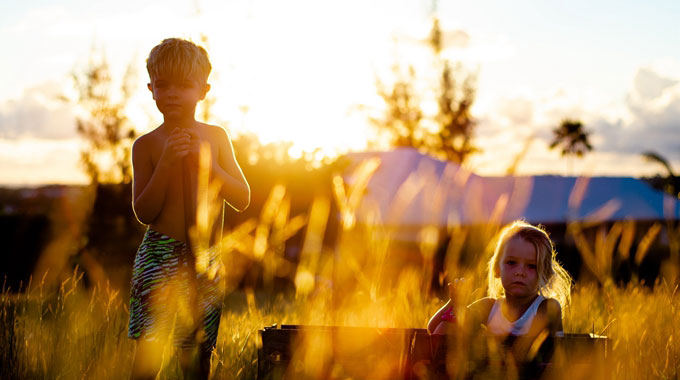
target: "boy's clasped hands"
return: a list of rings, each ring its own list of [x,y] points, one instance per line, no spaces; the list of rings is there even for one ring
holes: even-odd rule
[[[176,126],[171,132],[165,143],[160,160],[170,166],[178,163],[184,157],[191,153],[198,153],[200,149],[200,139],[196,132],[188,128],[181,129]]]

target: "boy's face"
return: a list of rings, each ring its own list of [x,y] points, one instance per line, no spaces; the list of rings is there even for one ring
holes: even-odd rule
[[[534,245],[518,236],[515,236],[508,241],[501,259],[496,275],[500,277],[506,296],[522,298],[526,297],[535,296],[538,292],[537,253]]]
[[[165,119],[182,119],[193,118],[195,113],[195,109],[197,102],[205,98],[206,94],[210,90],[210,85],[193,78],[178,78],[161,76],[152,78],[152,82],[148,84],[148,88],[152,93],[158,109],[164,115]]]

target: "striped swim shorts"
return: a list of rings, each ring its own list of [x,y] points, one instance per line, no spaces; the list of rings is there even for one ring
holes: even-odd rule
[[[130,312],[128,338],[162,342],[172,337],[175,347],[189,349],[198,344],[207,352],[212,350],[216,344],[221,312],[223,294],[221,257],[216,246],[198,255],[196,261],[200,261],[199,266],[195,264],[187,244],[148,228],[134,260],[130,300]]]

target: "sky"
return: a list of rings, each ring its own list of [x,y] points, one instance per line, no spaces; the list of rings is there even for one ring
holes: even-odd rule
[[[476,122],[475,141],[481,151],[466,164],[480,175],[502,175],[528,143],[529,148],[517,166],[517,174],[645,176],[664,172],[662,166],[644,161],[640,153],[654,150],[670,160],[675,172],[680,172],[680,36],[674,29],[680,16],[679,1],[472,1],[422,1],[404,0],[178,1],[29,0],[0,2],[0,39],[5,44],[0,66],[0,185],[35,185],[49,183],[84,183],[87,179],[77,164],[82,143],[75,131],[75,118],[83,112],[77,105],[59,99],[73,95],[71,73],[83,71],[94,48],[105,55],[115,78],[121,78],[129,65],[136,71],[136,90],[126,112],[140,134],[154,129],[162,120],[146,88],[145,60],[150,49],[166,37],[182,37],[198,41],[205,34],[213,70],[210,78],[216,118],[233,136],[246,131],[255,132],[263,142],[293,140],[293,156],[319,147],[327,156],[364,148],[373,134],[366,111],[379,112],[382,104],[375,91],[376,78],[388,79],[392,64],[413,65],[418,73],[427,73],[429,54],[423,42],[429,31],[433,14],[440,18],[445,37],[444,55],[477,75],[475,103],[472,110]],[[563,159],[557,150],[548,149],[553,129],[566,117],[583,120],[595,150],[581,159]]]

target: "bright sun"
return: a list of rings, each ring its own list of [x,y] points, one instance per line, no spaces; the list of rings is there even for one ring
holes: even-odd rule
[[[311,51],[296,51],[295,59],[283,59],[275,66],[262,68],[267,74],[257,76],[258,68],[233,75],[239,78],[228,81],[212,80],[212,94],[216,99],[215,112],[220,118],[231,122],[231,130],[256,133],[262,142],[291,141],[294,145],[289,154],[299,157],[303,152],[321,151],[322,156],[332,157],[348,150],[364,149],[372,131],[366,114],[358,110],[358,106],[375,100],[374,76],[370,69],[345,62],[337,57],[324,58]],[[341,66],[344,71],[342,76],[334,74]],[[212,59],[219,60],[219,56]]]
[[[257,134],[261,142],[291,141],[294,145],[289,154],[294,157],[319,149],[322,156],[333,157],[343,152],[364,149],[373,132],[367,114],[359,110],[360,106],[375,107],[377,98],[375,84],[377,70],[389,70],[394,61],[392,40],[394,29],[387,19],[378,19],[344,6],[331,7],[308,4],[308,13],[317,17],[301,17],[294,8],[283,4],[272,3],[267,5],[267,10],[250,19],[237,17],[227,22],[221,20],[220,12],[202,13],[200,27],[205,36],[213,68],[211,93],[217,101],[213,108],[218,119],[229,121],[229,128],[235,132],[245,131]],[[354,20],[351,28],[347,24],[348,19]]]

